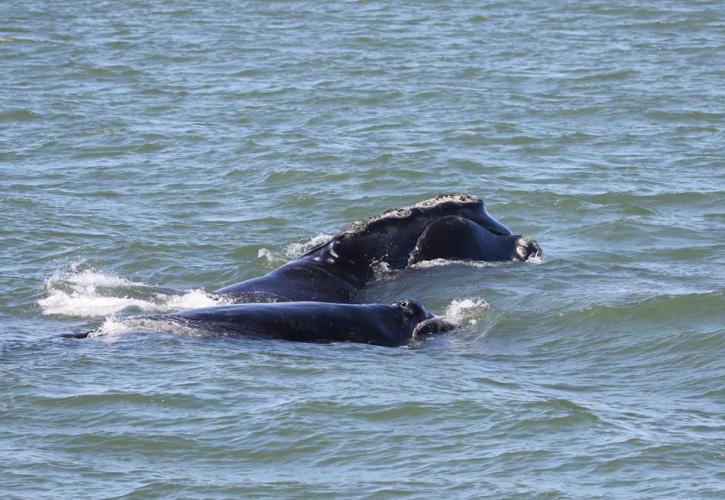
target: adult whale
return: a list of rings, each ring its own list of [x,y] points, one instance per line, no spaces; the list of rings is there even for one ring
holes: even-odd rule
[[[467,259],[482,261],[522,261],[532,256],[541,254],[541,249],[533,238],[513,234],[487,212],[482,199],[466,194],[445,194],[353,223],[328,241],[265,275],[222,288],[214,292],[238,303],[308,301],[346,303],[351,302],[356,291],[364,287],[374,276],[375,263],[382,263],[393,269],[401,269],[413,263],[436,258]]]

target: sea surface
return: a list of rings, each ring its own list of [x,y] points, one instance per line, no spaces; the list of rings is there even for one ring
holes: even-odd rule
[[[2,498],[283,497],[338,498],[724,498],[725,494],[725,2],[715,1],[298,2],[68,1],[11,0],[0,2],[0,491]],[[342,229],[346,223],[450,191],[481,195],[491,213],[517,233],[534,235],[544,250],[543,261],[489,266],[442,261],[398,272],[383,271],[358,300],[378,303],[413,297],[460,327],[414,348],[213,338],[171,328],[157,331],[128,327],[128,316],[216,304],[210,290],[267,272]],[[82,342],[61,337],[89,330],[100,334]]]

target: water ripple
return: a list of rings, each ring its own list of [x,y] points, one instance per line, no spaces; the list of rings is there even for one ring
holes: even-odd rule
[[[9,3],[0,17],[0,342],[0,488],[10,496],[361,497],[695,497],[723,497],[723,296],[724,186],[722,6],[720,2],[565,2],[327,3],[135,2],[120,10],[114,2],[46,4],[33,0]],[[397,273],[383,271],[360,299],[384,302],[412,296],[458,323],[459,329],[409,350],[340,343],[322,346],[259,340],[209,338],[124,323],[128,315],[211,303],[204,291],[264,273],[355,220],[452,190],[481,194],[492,214],[521,234],[534,234],[547,255],[540,264],[478,266],[436,261]],[[61,334],[101,329],[109,334],[87,342],[68,341]]]

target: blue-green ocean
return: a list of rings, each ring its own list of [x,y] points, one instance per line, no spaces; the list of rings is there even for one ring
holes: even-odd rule
[[[725,2],[702,1],[254,2],[0,0],[0,495],[4,498],[224,498],[257,497],[359,498],[724,498],[725,487]],[[389,348],[347,343],[308,344],[271,340],[207,338],[172,329],[148,332],[123,325],[127,316],[215,304],[209,291],[272,270],[353,221],[450,191],[482,196],[490,212],[517,233],[534,235],[544,250],[543,261],[489,266],[446,262],[381,273],[360,301],[384,302],[413,297],[460,327],[414,348]],[[61,336],[93,329],[103,334],[80,342]]]

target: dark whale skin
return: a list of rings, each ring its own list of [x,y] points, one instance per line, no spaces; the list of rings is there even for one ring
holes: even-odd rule
[[[375,263],[384,263],[392,269],[401,269],[431,254],[432,258],[467,259],[483,261],[521,260],[520,235],[512,235],[508,229],[489,214],[480,198],[465,194],[448,194],[425,200],[411,206],[389,211],[377,216],[353,223],[328,241],[265,275],[218,289],[213,293],[230,298],[237,303],[262,302],[310,301],[348,303],[353,302],[355,293],[374,278]],[[456,240],[436,238],[443,225],[437,223],[453,220],[465,222],[456,233]],[[462,250],[467,246],[473,247],[472,253]]]
[[[218,306],[180,311],[176,313],[152,317],[151,319],[173,321],[184,325],[232,336],[281,339],[302,342],[354,342],[393,347],[408,344],[412,339],[450,329],[451,325],[431,314],[418,301],[406,300],[389,304],[339,304],[319,302],[253,303]]]

